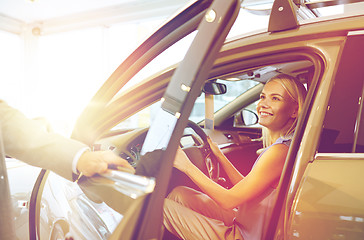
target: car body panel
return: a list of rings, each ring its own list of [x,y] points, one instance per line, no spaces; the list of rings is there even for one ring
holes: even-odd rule
[[[362,239],[364,236],[364,188],[362,187],[364,183],[364,177],[362,173],[364,170],[364,154],[355,154],[347,157],[338,156],[322,155],[317,156],[313,162],[309,164],[301,182],[302,182],[295,200],[295,204],[292,210],[292,217],[289,229],[289,233],[287,237],[290,239],[321,239],[325,238],[336,239]]]
[[[29,204],[33,188],[34,185],[41,169],[31,166],[12,158],[6,158],[7,172],[10,185],[10,189],[11,199],[13,206],[14,217],[15,219],[16,237],[19,239],[29,239]]]
[[[116,223],[119,222],[122,217],[120,214],[109,207],[102,201],[89,201],[84,192],[79,186],[51,172],[48,177],[42,193],[42,203],[40,211],[40,227],[41,225],[40,234],[42,236],[53,236],[57,225],[61,226],[64,230],[64,234],[68,232],[76,239],[107,239],[116,228]]]

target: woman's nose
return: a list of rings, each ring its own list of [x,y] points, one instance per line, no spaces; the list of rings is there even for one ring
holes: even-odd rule
[[[269,104],[266,99],[260,99],[257,105],[257,106],[261,107],[266,108],[270,105]]]

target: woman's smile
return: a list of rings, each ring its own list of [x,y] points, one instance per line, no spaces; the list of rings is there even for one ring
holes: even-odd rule
[[[260,111],[262,112],[259,112],[259,116],[262,117],[266,117],[274,115],[272,114],[264,111]]]

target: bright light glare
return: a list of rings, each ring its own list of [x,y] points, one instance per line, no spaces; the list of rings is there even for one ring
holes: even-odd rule
[[[36,106],[33,114],[41,115],[46,113],[46,117],[51,123],[57,132],[63,132],[70,133],[74,123],[81,112],[98,88],[106,78],[106,75],[103,62],[104,58],[104,51],[102,43],[103,39],[102,29],[98,28],[41,37],[39,40],[38,62],[38,80],[35,81],[37,85],[32,91],[37,93],[32,96],[32,100]]]
[[[21,42],[21,38],[17,35],[1,31],[0,32],[0,38],[1,42],[0,47],[0,64],[1,68],[0,75],[0,99],[6,101],[10,105],[17,108],[21,105],[21,98],[23,91],[21,80],[23,76],[22,74],[23,70],[21,64],[22,59]]]
[[[33,110],[29,115],[33,117],[41,116],[46,118],[51,124],[55,132],[68,136],[71,134],[75,122],[83,110],[97,91],[113,72],[121,63],[155,27],[156,22],[153,24],[141,24],[136,23],[120,25],[116,25],[112,27],[103,27],[93,28],[39,37],[38,49],[36,58],[38,63],[36,74],[38,76],[33,79],[34,85],[29,93],[31,95],[28,99],[32,102]]]

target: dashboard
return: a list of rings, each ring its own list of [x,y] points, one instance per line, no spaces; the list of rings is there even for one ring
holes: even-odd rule
[[[140,159],[142,146],[144,141],[147,134],[148,128],[143,128],[141,129],[137,129],[121,134],[104,138],[98,141],[94,145],[94,150],[111,150],[117,155],[126,160],[135,168],[137,163]]]

